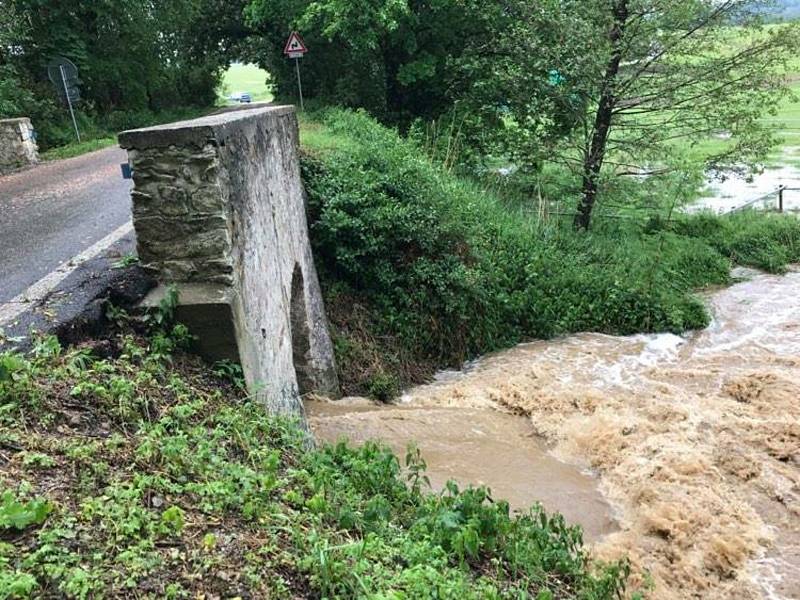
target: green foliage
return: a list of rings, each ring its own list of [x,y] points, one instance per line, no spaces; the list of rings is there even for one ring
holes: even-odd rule
[[[346,391],[386,397],[393,388],[424,377],[435,367],[460,365],[464,359],[526,339],[550,337],[580,331],[597,331],[615,334],[668,331],[677,333],[705,326],[709,319],[701,301],[692,294],[695,289],[728,282],[731,262],[779,269],[795,258],[800,223],[793,219],[755,215],[741,218],[702,217],[712,224],[698,229],[702,218],[678,219],[671,227],[653,227],[622,219],[606,220],[589,233],[577,234],[557,221],[540,221],[518,202],[510,203],[433,165],[413,142],[404,141],[363,114],[330,109],[318,115],[319,123],[309,125],[312,135],[304,138],[303,175],[309,197],[309,218],[312,242],[335,335],[335,347]]]
[[[139,257],[134,253],[128,253],[123,256],[118,260],[113,263],[112,268],[119,269],[134,265],[139,263]]]
[[[161,520],[164,525],[176,534],[180,534],[184,527],[184,512],[180,507],[174,506],[164,511],[161,516]]]
[[[246,383],[242,367],[239,364],[226,359],[215,362],[212,368],[214,374],[224,380],[226,380],[233,384],[238,389],[244,391],[246,388]]]
[[[17,571],[12,571],[7,568],[7,559],[4,557],[0,557],[0,597],[4,600],[8,598],[29,598],[37,585],[36,580],[33,576]]]
[[[400,391],[400,384],[396,375],[380,371],[371,376],[367,383],[367,394],[371,397],[384,402],[388,402],[398,395]]]
[[[62,145],[54,147],[40,154],[41,160],[58,160],[72,157],[102,149],[111,146],[116,145],[117,141],[115,137],[102,137],[73,143],[66,143]]]
[[[580,189],[583,205],[577,224],[588,229],[594,201],[611,193],[608,188],[623,175],[650,173],[654,184],[665,187],[676,174],[689,179],[706,169],[745,170],[764,160],[776,142],[775,129],[767,120],[790,95],[785,74],[792,71],[799,30],[793,23],[764,29],[760,17],[769,10],[771,0],[690,0],[665,3],[659,0],[513,0],[501,3],[446,0],[431,2],[323,0],[249,0],[244,19],[254,31],[250,56],[274,76],[278,98],[295,98],[296,86],[292,63],[280,52],[288,31],[299,28],[312,50],[303,61],[305,95],[321,104],[365,109],[381,122],[395,125],[426,139],[426,149],[447,164],[475,170],[511,165],[530,175],[554,164],[570,170],[579,183],[568,191],[573,212]]]
[[[469,53],[482,47],[484,55],[496,36],[513,18],[500,5],[475,0],[423,2],[360,0],[249,0],[244,19],[254,29],[249,56],[274,76],[278,98],[296,98],[295,66],[283,56],[282,51],[288,32],[295,28],[301,31],[311,52],[303,60],[304,94],[323,103],[363,108],[384,121],[408,124],[416,118],[432,119],[451,111],[459,101],[485,83],[489,74],[474,66]],[[487,113],[502,104],[502,93],[492,96]],[[536,90],[529,90],[530,99]]]
[[[22,462],[24,466],[33,467],[33,466],[45,469],[50,468],[56,465],[56,462],[48,455],[36,452],[23,452]]]
[[[764,160],[777,141],[774,130],[762,117],[775,114],[783,99],[790,95],[786,73],[793,61],[800,33],[797,23],[775,28],[763,28],[759,11],[770,10],[771,0],[694,0],[663,3],[659,0],[581,0],[560,3],[568,21],[582,22],[581,35],[571,37],[587,59],[575,77],[584,92],[585,108],[576,112],[576,124],[565,148],[555,148],[556,160],[570,166],[581,175],[581,198],[574,224],[588,230],[600,180],[605,177],[647,172],[696,171],[697,165],[720,170],[745,170]],[[706,143],[709,138],[722,135],[728,139],[723,144]],[[681,164],[674,161],[675,155],[686,154],[692,159]],[[531,128],[517,119],[514,124],[526,132]],[[534,23],[539,21],[537,11],[529,9]]]
[[[33,101],[33,97],[31,93],[23,84],[23,80],[19,73],[12,65],[0,63],[0,115],[8,117],[15,117],[26,116],[26,107],[30,105]]]
[[[540,597],[611,599],[623,595],[630,570],[625,561],[609,565],[596,563],[583,551],[581,531],[536,506],[522,516],[510,515],[507,503],[493,500],[488,489],[448,487],[439,494],[428,491],[424,460],[410,448],[404,470],[390,450],[373,443],[355,450],[344,442],[309,451],[305,432],[292,421],[268,415],[261,403],[218,381],[203,364],[177,352],[168,358],[153,350],[160,342],[120,334],[103,342],[117,347],[114,360],[95,357],[92,341],[78,348],[61,349],[46,341],[37,356],[14,356],[15,373],[27,372],[27,382],[17,377],[17,388],[0,388],[0,404],[39,405],[37,413],[18,416],[6,427],[22,457],[13,455],[0,474],[0,482],[26,480],[19,494],[3,493],[0,515],[15,527],[40,526],[0,546],[0,598],[24,597],[40,590],[67,598],[139,596],[146,597],[199,597],[234,592],[243,597],[436,598],[470,599]],[[91,430],[61,416],[75,405],[69,390],[92,383],[82,398],[81,411]],[[58,487],[41,468],[42,455],[61,465]],[[141,407],[140,411],[120,410],[120,402]],[[21,501],[22,493],[37,499]]]
[[[800,261],[800,231],[796,218],[790,215],[766,214],[749,211],[742,213],[735,213],[722,218],[709,214],[702,214],[678,220],[670,225],[670,229],[682,235],[704,239],[719,252],[738,264],[757,268],[772,273],[784,273],[787,265]]]
[[[5,490],[0,496],[0,529],[11,529],[22,530],[32,525],[39,525],[43,523],[52,510],[52,506],[45,500],[41,499],[34,499],[26,501],[19,500],[11,490]]]
[[[83,95],[88,102],[103,113],[116,109],[133,110],[158,110],[177,104],[206,106],[213,103],[218,77],[218,64],[204,56],[200,46],[207,40],[193,39],[188,34],[203,15],[204,3],[177,0],[147,7],[139,3],[119,0],[102,4],[83,1],[48,7],[37,0],[12,0],[12,5],[19,20],[27,25],[27,30],[19,33],[17,41],[24,51],[19,54],[18,62],[38,79],[39,71],[57,51],[70,59],[80,68]]]
[[[222,47],[217,23],[206,23],[205,19],[218,9],[214,0],[175,0],[148,5],[128,0],[117,0],[101,3],[84,0],[55,4],[32,0],[9,0],[0,10],[0,117],[31,117],[42,150],[75,142],[67,109],[61,106],[52,84],[46,78],[46,65],[57,54],[73,60],[79,70],[81,99],[76,105],[76,116],[85,141],[114,135],[123,129],[152,123],[161,114],[179,107],[207,107],[214,104],[222,69],[228,63],[227,51]]]
[[[166,326],[174,320],[174,314],[178,304],[178,294],[176,286],[173,284],[166,289],[164,296],[155,307],[149,309],[143,318],[145,323],[151,324],[157,327]]]

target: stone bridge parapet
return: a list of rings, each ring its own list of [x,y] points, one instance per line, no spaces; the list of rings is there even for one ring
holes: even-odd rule
[[[200,351],[212,359],[230,358],[240,360],[249,388],[262,394],[273,413],[302,413],[299,395],[310,392],[336,396],[339,390],[327,320],[310,247],[298,154],[298,126],[294,108],[277,106],[215,115],[166,125],[123,132],[119,136],[120,145],[127,150],[133,173],[133,215],[140,261],[155,274],[160,284],[148,301],[157,302],[171,284],[179,291],[178,318],[186,323],[198,337]]]

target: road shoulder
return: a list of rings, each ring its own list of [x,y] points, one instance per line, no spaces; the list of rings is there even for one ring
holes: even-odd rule
[[[107,303],[125,307],[134,306],[156,283],[139,265],[119,266],[120,259],[135,252],[135,237],[132,231],[112,243],[79,261],[61,278],[57,269],[19,296],[31,295],[21,308],[19,302],[0,304],[0,351],[13,350],[23,351],[29,348],[37,336],[54,334],[67,344],[103,328]],[[53,279],[53,286],[38,285],[49,278]]]

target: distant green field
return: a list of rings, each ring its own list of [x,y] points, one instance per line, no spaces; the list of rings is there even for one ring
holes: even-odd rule
[[[782,23],[778,24],[769,24],[764,26],[760,29],[746,31],[738,27],[731,27],[728,31],[727,42],[729,51],[741,50],[746,44],[765,39],[769,35],[779,36],[790,27],[794,26],[791,24]],[[786,75],[791,75],[800,73],[800,54],[795,54],[789,61],[785,68]]]
[[[776,115],[765,115],[763,121],[771,126],[779,135],[781,142],[779,146],[773,150],[767,159],[767,163],[773,165],[800,160],[800,103],[792,98],[787,98],[780,103]],[[728,42],[730,51],[741,49],[749,42],[760,39],[768,35],[781,35],[787,24],[768,24],[760,30],[746,34],[741,28],[735,27],[730,29]],[[706,141],[696,145],[690,150],[690,155],[701,159],[711,154],[722,153],[731,143],[719,138],[710,138]],[[793,82],[791,86],[793,93],[800,99],[800,52],[796,57],[790,60],[784,71],[789,80]]]
[[[767,160],[768,164],[786,163],[786,152],[792,158],[796,157],[800,158],[800,112],[800,103],[791,98],[786,98],[780,104],[776,115],[767,115],[763,118],[763,122],[771,126],[778,135],[781,141],[778,147],[773,150]],[[695,145],[690,153],[699,160],[711,154],[721,153],[729,147],[730,141],[718,138],[710,138],[706,141]],[[800,98],[800,84],[793,84],[792,92]]]
[[[249,92],[253,101],[271,101],[273,98],[269,81],[269,74],[255,65],[234,63],[229,68],[224,74],[222,85],[219,91],[220,98],[224,100],[229,94],[240,92]]]
[[[792,157],[798,155],[797,149],[800,145],[800,103],[791,98],[787,98],[781,102],[776,115],[768,115],[763,118],[764,122],[770,124],[779,134],[782,139],[781,146],[772,154],[771,161],[786,162],[785,149],[791,149],[788,153]],[[786,65],[785,73],[793,82],[791,87],[794,94],[800,99],[800,85],[797,81],[800,74],[800,52]],[[761,33],[754,34],[751,39],[756,39],[760,36],[767,35],[778,35],[789,26],[786,24],[771,24],[764,27]],[[748,38],[741,34],[741,29],[731,29],[735,33],[733,47],[742,46]]]
[[[786,98],[781,104],[777,115],[764,117],[765,122],[772,124],[780,133],[785,140],[784,145],[789,146],[800,146],[800,102],[796,102]],[[793,92],[800,98],[800,84],[794,84],[792,87]]]

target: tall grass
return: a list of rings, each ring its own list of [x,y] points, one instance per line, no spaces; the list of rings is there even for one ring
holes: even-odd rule
[[[35,124],[38,136],[37,142],[43,159],[48,160],[66,158],[93,151],[116,143],[116,135],[123,130],[194,118],[208,113],[213,107],[197,107],[190,106],[165,109],[160,111],[140,110],[117,110],[104,115],[99,115],[77,110],[75,114],[77,123],[81,136],[81,142],[77,142],[72,121],[66,118]]]
[[[670,225],[672,230],[681,235],[703,240],[722,254],[738,264],[757,268],[772,273],[784,273],[788,264],[800,261],[800,222],[796,217],[770,213],[761,213],[754,211],[746,211],[721,218],[711,214],[701,214],[691,218],[682,219]]]

